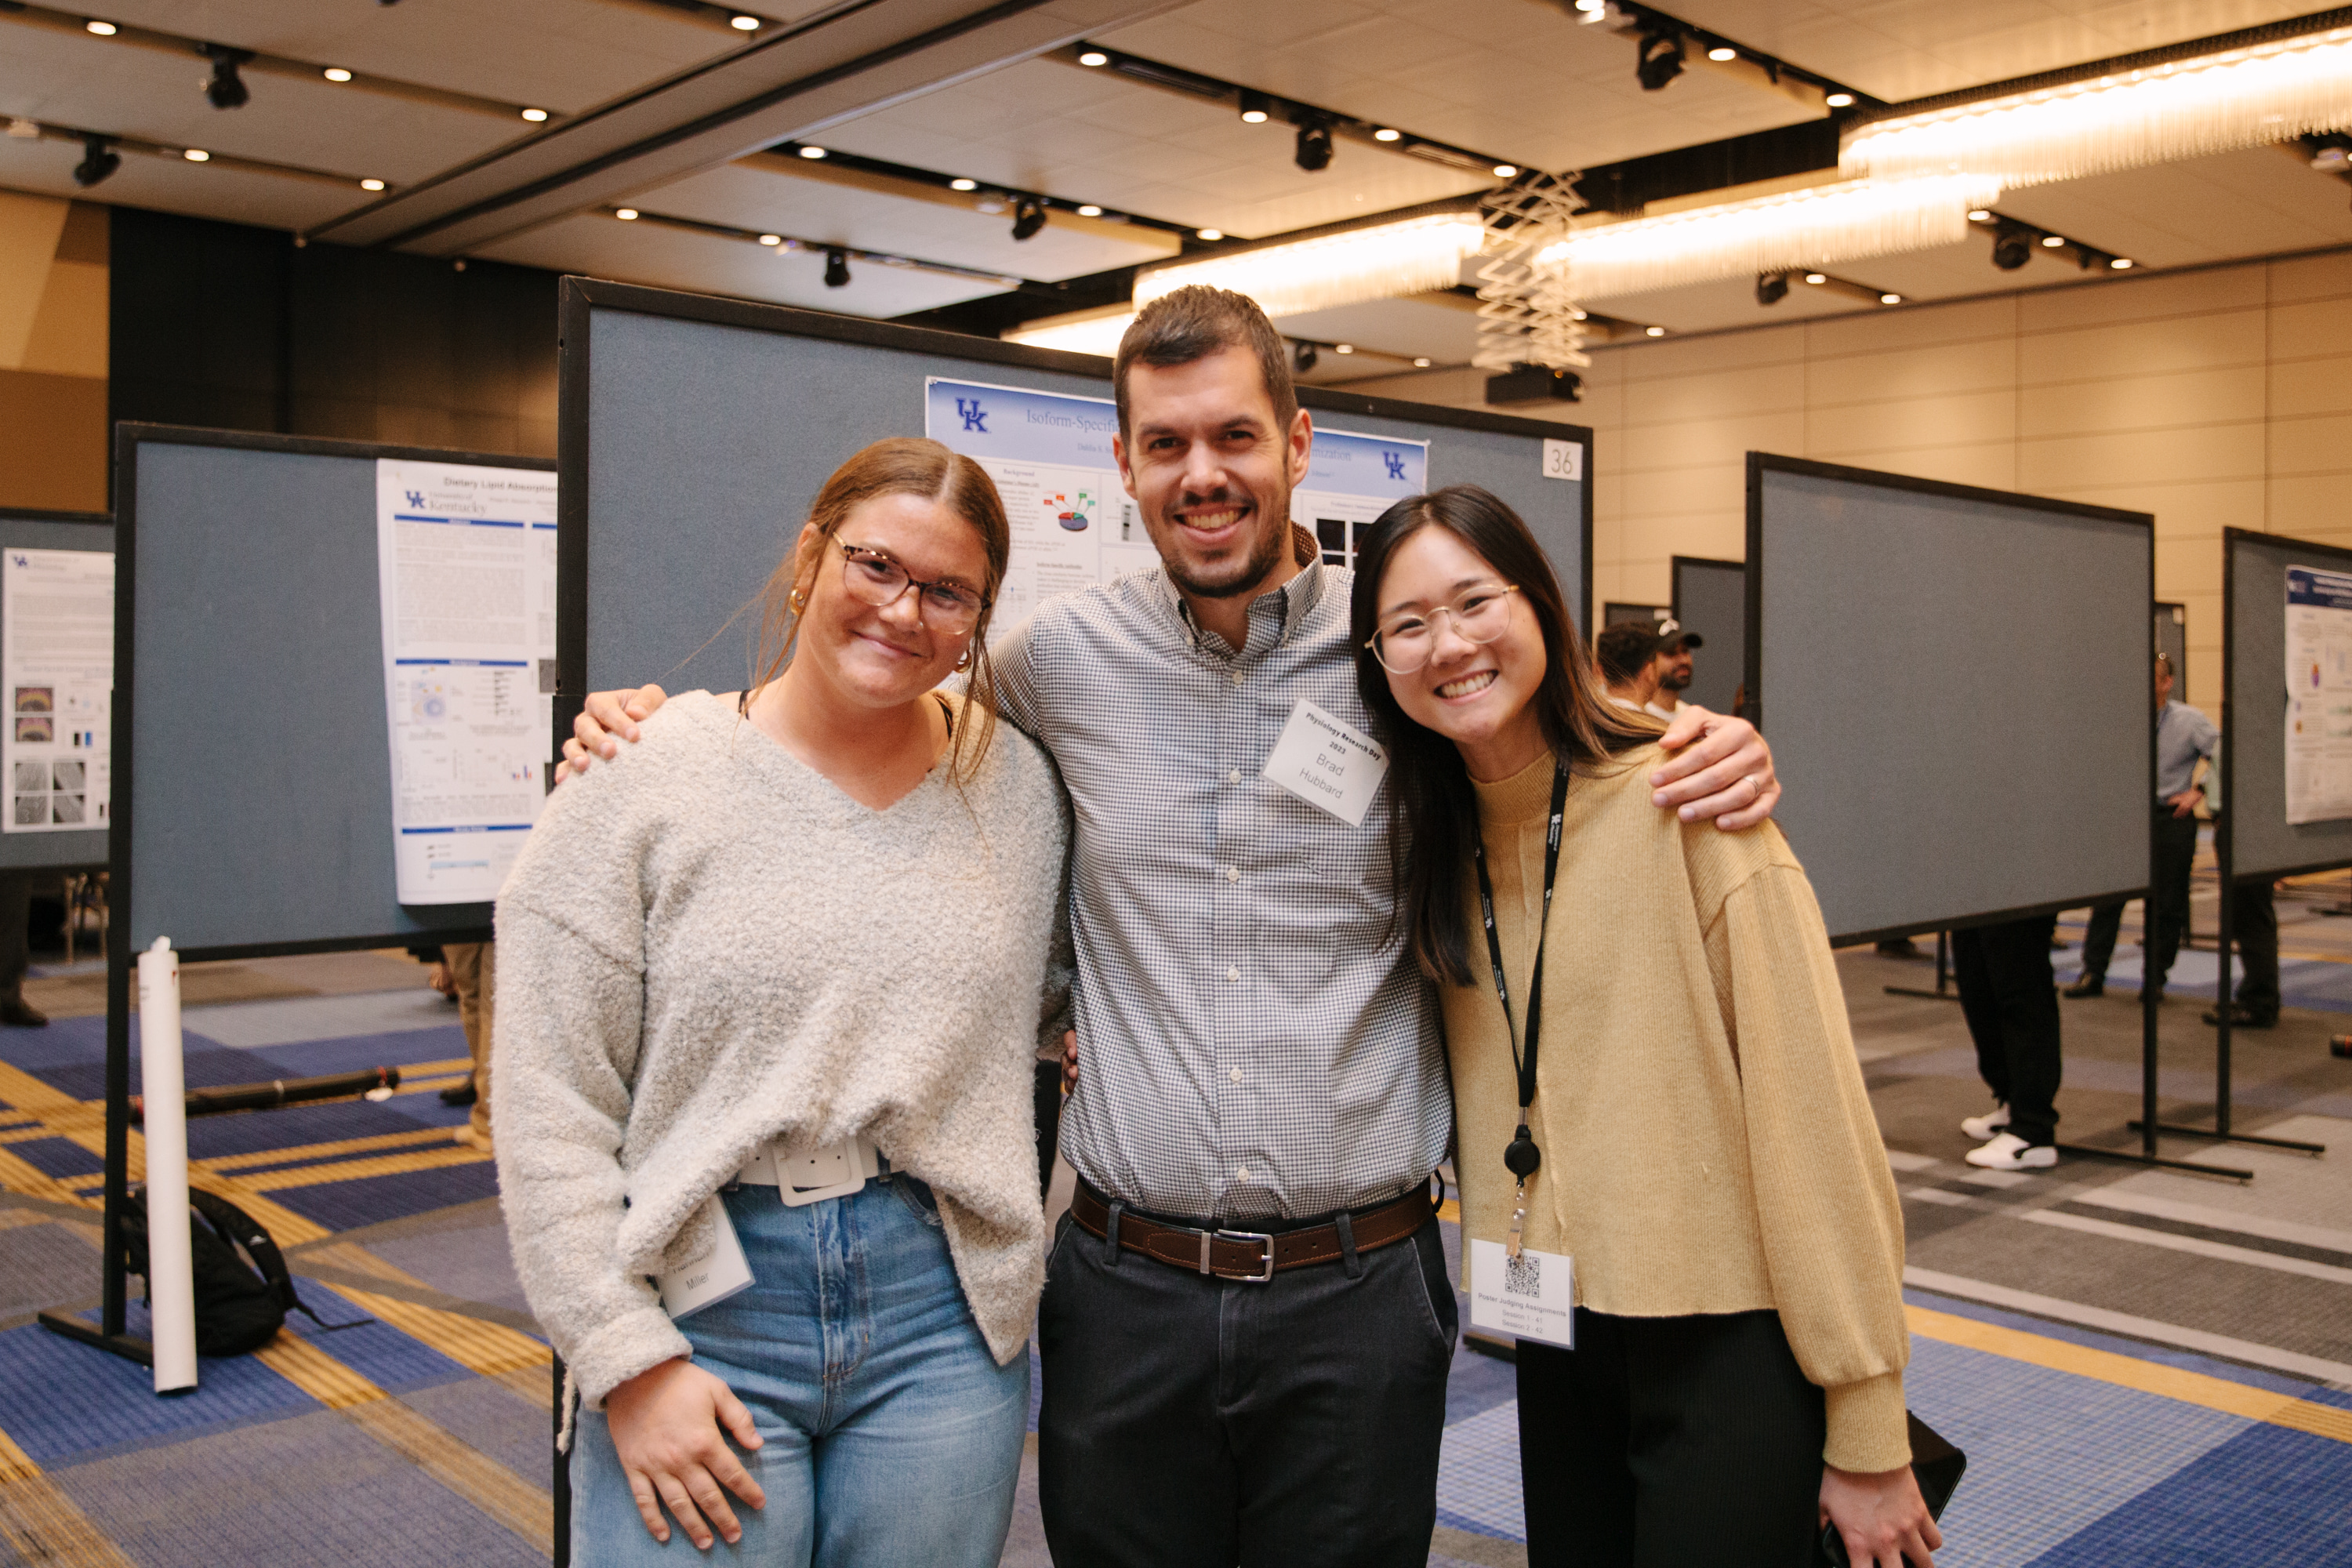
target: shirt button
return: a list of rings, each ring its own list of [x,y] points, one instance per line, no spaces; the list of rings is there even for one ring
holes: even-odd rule
[[[1243,1070],[1236,1067],[1231,1069],[1229,1074],[1231,1081],[1235,1084],[1240,1084],[1244,1079]]]
[[[1237,1180],[1245,1183],[1250,1180],[1250,1173],[1246,1165],[1237,1168],[1236,1176]]]
[[[1238,882],[1241,874],[1237,867],[1228,867],[1226,872],[1226,878],[1229,882]]]
[[[1237,966],[1233,966],[1228,968],[1227,978],[1229,982],[1237,982],[1241,979],[1240,972]]]
[[[1230,784],[1239,784],[1242,780],[1242,774],[1240,770],[1236,768],[1229,771],[1226,781]]]
[[[1244,683],[1245,676],[1242,670],[1236,669],[1231,673],[1230,678],[1231,683],[1237,688]]]

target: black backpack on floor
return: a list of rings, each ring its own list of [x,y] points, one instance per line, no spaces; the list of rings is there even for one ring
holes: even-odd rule
[[[205,1357],[245,1354],[267,1344],[278,1331],[289,1310],[298,1310],[318,1321],[298,1296],[282,1253],[265,1227],[236,1205],[212,1193],[189,1190],[191,1241],[196,1349]],[[149,1222],[145,1190],[133,1191],[122,1216],[121,1231],[127,1270],[146,1279],[149,1268]]]

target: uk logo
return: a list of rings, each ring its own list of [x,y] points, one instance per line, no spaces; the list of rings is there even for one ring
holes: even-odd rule
[[[966,432],[988,433],[985,422],[986,413],[979,398],[967,399],[959,397],[956,401],[957,411],[963,422],[962,429]]]
[[[1405,462],[1401,453],[1391,451],[1382,453],[1388,478],[1393,480],[1402,480],[1406,478]]]
[[[408,504],[413,508],[421,509],[425,503],[425,498],[423,492],[411,489],[405,492]]]

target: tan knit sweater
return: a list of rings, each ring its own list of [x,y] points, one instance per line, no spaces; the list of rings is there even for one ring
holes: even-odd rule
[[[1664,753],[1649,745],[1570,784],[1547,953],[1538,1088],[1530,1115],[1543,1165],[1530,1185],[1525,1246],[1574,1256],[1579,1303],[1617,1316],[1671,1316],[1776,1309],[1803,1373],[1827,1392],[1827,1464],[1870,1473],[1908,1461],[1901,1380],[1909,1347],[1900,1295],[1904,1235],[1898,1201],[1859,1068],[1822,919],[1803,871],[1775,826],[1738,834],[1679,821],[1651,805],[1648,776]],[[1508,1227],[1515,1184],[1502,1160],[1517,1116],[1512,1052],[1484,949],[1474,877],[1466,888],[1475,984],[1440,988],[1454,1089],[1465,1236],[1500,1241]],[[1514,1015],[1524,1008],[1531,973],[1553,763],[1549,756],[1512,779],[1476,789]]]

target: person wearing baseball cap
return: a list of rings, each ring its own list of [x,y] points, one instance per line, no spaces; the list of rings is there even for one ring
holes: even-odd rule
[[[1657,640],[1655,693],[1645,704],[1646,710],[1670,721],[1685,705],[1680,695],[1688,688],[1694,674],[1690,650],[1705,646],[1702,635],[1683,629],[1675,619],[1670,617],[1657,623],[1654,629]]]

